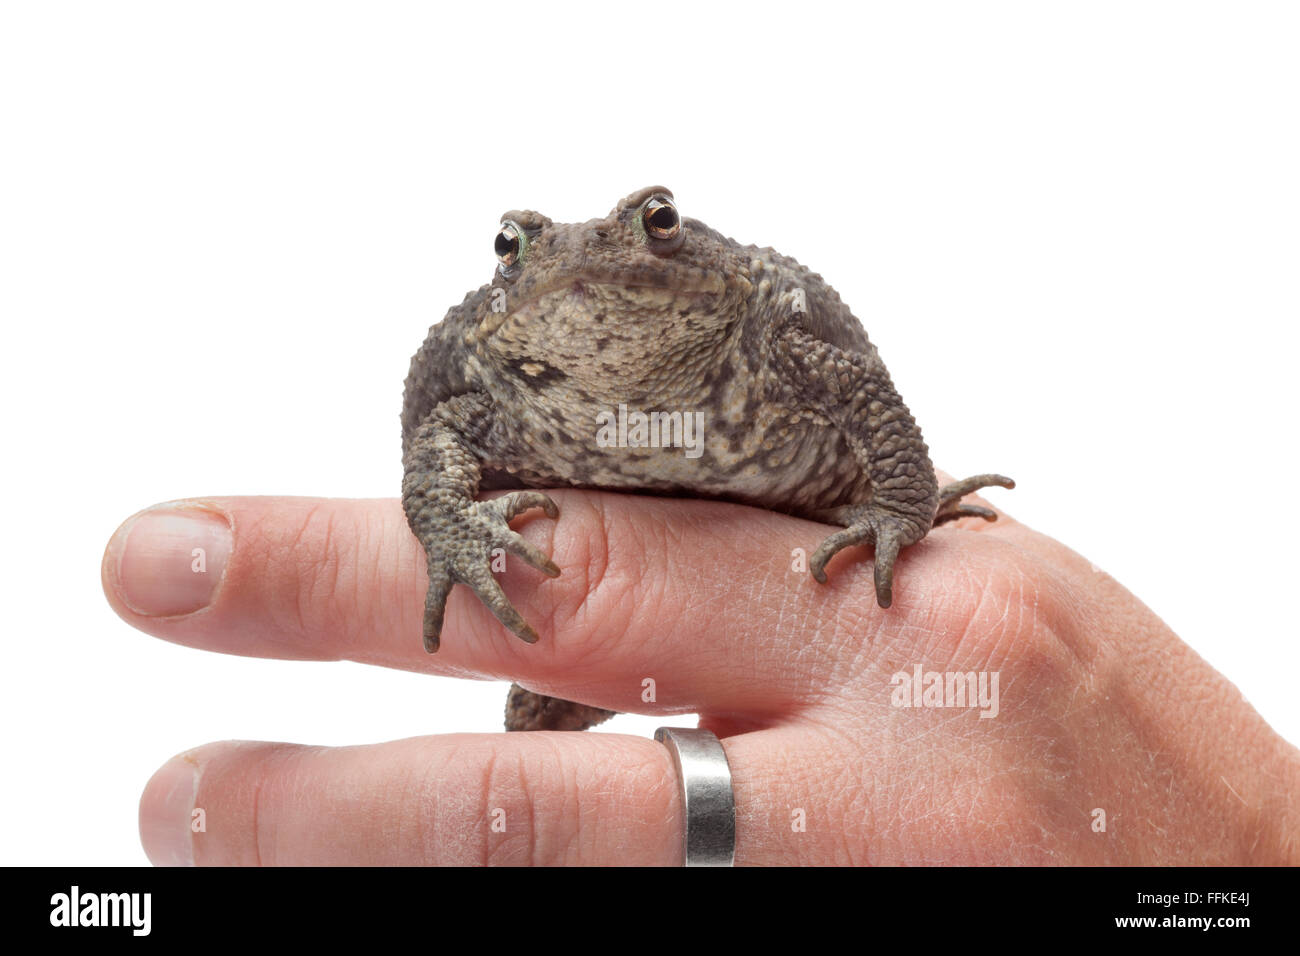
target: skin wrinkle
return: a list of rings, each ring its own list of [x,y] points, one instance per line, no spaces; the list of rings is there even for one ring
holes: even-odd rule
[[[593,625],[599,621],[590,614],[593,598],[606,592],[606,581],[610,573],[612,549],[610,538],[611,521],[602,499],[591,501],[580,499],[580,507],[593,519],[581,522],[580,527],[596,529],[597,535],[593,549],[591,535],[574,535],[565,555],[574,558],[574,566],[580,569],[582,574],[581,599],[574,604],[574,610],[563,623],[567,627],[573,627],[581,631],[591,630]],[[581,545],[579,552],[573,555],[573,544]],[[573,496],[566,496],[566,502]]]
[[[945,733],[952,726],[970,718],[969,714],[947,714],[940,712],[922,734],[911,737],[900,744],[901,749],[908,752],[927,752],[933,750],[933,745],[923,747],[919,746],[921,740]],[[983,757],[972,753],[961,765],[967,773],[978,771],[982,779],[992,779],[991,775],[992,771],[987,754]],[[933,815],[943,815],[947,812],[943,806],[927,806],[923,812],[926,817]],[[910,825],[915,823],[916,810],[903,814],[904,819],[900,823]],[[978,743],[981,738],[977,735],[973,737],[966,734],[967,744]],[[965,726],[973,732],[975,722],[969,722]],[[960,786],[956,789],[960,792]]]
[[[830,786],[831,804],[836,813],[830,818],[843,821],[843,825],[830,830],[835,864],[840,865],[856,866],[862,863],[859,853],[855,852],[855,846],[869,846],[869,839],[872,829],[868,821],[872,818],[870,802],[862,787],[862,779],[854,774],[849,766],[842,766]]]
[[[836,660],[833,644],[822,637],[830,628],[823,623],[824,615],[833,611],[833,606],[829,604],[821,608],[805,605],[801,611],[796,609],[798,599],[793,588],[779,587],[766,592],[776,595],[777,619],[775,626],[765,629],[753,647],[754,655],[750,680],[766,680],[772,689],[771,709],[804,705],[814,698],[824,681],[824,675],[834,671]],[[784,659],[794,664],[809,662],[807,666],[778,668],[775,681],[771,676],[772,662]],[[762,607],[761,597],[754,595],[755,605]],[[781,689],[781,697],[774,695],[777,688]]]
[[[811,636],[798,646],[797,659],[812,662],[794,686],[793,700],[809,700],[820,693],[831,695],[849,683],[849,674],[840,662],[845,645],[832,636],[845,630],[850,635],[861,635],[861,639],[848,645],[856,658],[870,657],[877,648],[871,610],[858,611],[852,604],[847,610],[827,605],[826,609],[805,609],[794,631],[774,632],[772,654],[775,659],[780,659],[782,646],[789,642],[776,635],[787,633]]]
[[[1023,632],[1020,626],[1023,622],[1024,618],[1026,576],[1022,568],[1016,567],[1008,577],[1015,582],[1009,586],[1003,598],[998,604],[1000,611],[997,621],[983,624],[986,633],[996,636],[997,643],[988,648],[990,661],[1004,659],[1004,655],[998,653],[1000,648],[1010,651],[1010,647],[1005,647],[1013,636]],[[1013,609],[1016,617],[1016,626],[1011,625]],[[993,589],[986,589],[987,594]],[[1033,600],[1037,600],[1036,592]]]
[[[640,525],[644,530],[648,525],[648,532],[643,530],[641,555],[644,572],[637,580],[630,596],[634,614],[638,610],[650,613],[654,618],[663,615],[663,630],[676,631],[683,619],[680,603],[670,600],[670,582],[680,581],[677,571],[682,565],[675,559],[680,550],[674,546],[676,542],[672,522],[666,519],[661,511],[651,511],[650,520]],[[637,558],[629,553],[628,557],[630,564]],[[687,588],[688,594],[693,588],[693,582]],[[644,560],[647,555],[654,556],[648,561]]]
[[[364,600],[364,595],[379,593],[381,584],[376,563],[363,561],[360,555],[377,552],[372,541],[375,531],[369,518],[371,512],[363,512],[360,516],[350,515],[336,547],[340,557],[339,575],[348,596],[343,608],[336,608],[340,613],[349,607],[353,622],[353,633],[357,640],[368,641],[377,631],[377,623],[374,618],[374,603]],[[338,522],[342,516],[335,514],[331,520],[331,536],[339,537]]]
[[[557,554],[557,538],[559,522],[529,520],[516,528],[527,536],[528,529],[533,529],[530,534],[543,536],[539,545],[545,554]],[[547,634],[554,635],[562,632],[560,615],[562,602],[554,588],[544,588],[540,591],[546,596],[546,614]],[[568,574],[571,575],[580,569],[584,575],[590,575],[590,561],[570,562]],[[563,499],[566,510],[570,503],[567,499]],[[565,571],[561,570],[560,578],[565,578]]]
[[[505,838],[493,834],[489,827],[482,827],[482,857],[474,862],[478,865],[518,865],[519,861],[509,852],[513,849],[514,831],[510,830],[514,809],[509,800],[502,800],[499,782],[503,772],[500,765],[507,759],[507,750],[490,750],[482,775],[482,795],[481,806],[485,809],[489,822],[498,809],[505,811],[507,829]]]
[[[588,510],[595,520],[584,521],[579,527],[589,530],[587,534],[573,535],[568,550],[575,544],[580,546],[576,564],[585,572],[582,587],[571,596],[573,611],[566,615],[565,625],[587,633],[598,630],[605,622],[601,615],[592,615],[592,609],[598,599],[603,602],[608,601],[610,588],[615,587],[625,592],[631,584],[625,579],[611,583],[612,576],[617,569],[612,541],[614,524],[611,514],[605,509],[603,499],[592,503]]]
[[[349,566],[344,553],[340,550],[335,534],[335,513],[332,509],[319,507],[312,510],[309,520],[313,525],[319,523],[323,527],[316,532],[322,537],[317,551],[328,557],[317,567],[317,575],[312,582],[312,589],[322,591],[321,596],[313,595],[312,604],[328,608],[329,614],[336,619],[347,623],[343,630],[345,651],[359,640],[365,640],[368,630],[358,626],[356,615],[349,610],[357,607],[358,582],[354,573],[355,561]],[[339,602],[338,597],[342,579],[350,582],[346,592],[352,599]]]
[[[562,782],[563,804],[562,816],[568,821],[564,844],[557,855],[567,863],[578,863],[591,857],[589,841],[600,840],[603,836],[604,824],[603,815],[592,810],[586,803],[580,779],[583,768],[563,758],[556,747],[552,744],[558,773]],[[598,802],[604,803],[598,788],[592,788],[591,796]],[[610,804],[619,802],[611,799]],[[635,772],[632,767],[627,772]]]
[[[791,594],[789,589],[783,586],[772,587],[771,583],[776,575],[776,567],[768,567],[758,586],[756,598],[757,605],[761,607],[769,600],[768,596],[775,594],[777,599],[767,604],[768,609],[775,607],[777,613],[774,626],[759,638],[765,642],[764,649],[780,653],[780,639],[775,635],[796,634],[809,634],[814,632],[806,628],[807,621],[801,622],[805,627],[792,628],[789,623],[791,615],[790,600]],[[753,651],[755,655],[759,655],[759,648],[755,647]],[[796,654],[801,654],[803,650],[797,650]],[[796,687],[796,697],[800,696]],[[776,648],[771,647],[776,642]]]
[[[437,785],[448,763],[456,759],[457,748],[453,748],[442,761],[431,760],[413,767],[407,787],[405,801],[407,805],[420,807],[421,811],[401,818],[410,822],[414,838],[402,837],[407,842],[413,842],[421,848],[421,857],[436,865],[440,860],[439,821],[442,815],[441,790]]]
[[[408,535],[404,519],[398,527],[396,521],[389,519],[384,525],[391,530],[384,538],[393,542],[401,557],[400,572],[390,577],[391,596],[386,600],[380,600],[373,605],[373,613],[379,623],[375,633],[381,634],[390,629],[406,638],[409,646],[419,633],[423,610],[419,602],[411,600],[411,596],[425,593],[428,584],[424,558]],[[399,645],[395,645],[387,657],[396,663],[388,665],[411,668],[411,664],[401,657]],[[395,625],[385,626],[382,614],[391,614],[395,609],[400,617]],[[455,606],[449,606],[449,616],[455,618]],[[462,676],[468,676],[464,669],[460,669]]]
[[[744,679],[753,680],[753,675],[763,671],[763,662],[768,656],[788,654],[792,641],[785,635],[818,633],[809,623],[814,613],[811,607],[806,608],[800,624],[792,625],[787,618],[792,596],[792,587],[787,583],[789,574],[783,562],[762,562],[762,577],[735,577],[725,585],[720,581],[715,583],[707,603],[721,605],[719,615],[728,643],[733,643],[737,637],[731,616],[725,613],[729,602],[744,606],[776,608],[777,624],[756,635],[744,628],[739,637],[749,656],[751,676]],[[777,687],[768,685],[773,707],[800,699],[802,682],[797,676],[793,685],[783,679],[780,685],[789,687],[781,699],[776,696]],[[820,643],[813,641],[794,645],[796,656],[816,653],[820,648]],[[702,584],[710,584],[711,578],[702,582],[689,575],[683,575],[697,588]],[[729,660],[735,661],[734,652],[729,652]],[[775,585],[779,570],[781,581]]]
[[[546,741],[547,754],[542,764],[549,770],[546,774],[535,776],[536,766],[521,763],[520,772],[524,799],[531,807],[530,825],[533,833],[540,834],[545,843],[534,842],[533,863],[573,865],[583,858],[582,831],[579,826],[581,815],[581,804],[576,798],[578,767],[562,759],[555,741]],[[536,797],[542,787],[546,788],[543,795],[546,825],[538,825],[536,821],[538,801]],[[560,820],[560,825],[551,824],[551,820]]]
[[[284,547],[285,537],[295,542],[301,538],[303,527],[298,515],[294,514],[292,526],[282,529],[275,522],[289,516],[274,515],[259,509],[253,512],[252,519],[241,522],[242,534],[237,540],[226,575],[235,578],[240,585],[244,585],[247,575],[259,573],[244,562],[244,555],[254,556],[265,564],[265,570],[260,576],[266,587],[266,601],[256,609],[255,617],[268,617],[274,625],[263,632],[262,639],[275,643],[277,634],[303,634],[306,623],[303,584],[294,546]],[[291,656],[320,659],[318,649],[286,641],[285,648]],[[273,600],[272,595],[293,594],[296,600],[289,601]]]
[[[1255,835],[1251,844],[1256,845],[1261,838],[1260,833],[1264,816],[1260,799],[1252,792],[1249,801],[1227,781],[1225,774],[1233,771],[1222,771],[1218,776],[1218,781],[1223,784],[1230,796],[1212,792],[1217,783],[1211,780],[1203,795],[1221,805],[1234,798],[1251,810],[1251,815],[1255,820]],[[1228,704],[1233,687],[1221,687],[1210,689],[1203,698],[1203,706],[1222,706]],[[1197,762],[1212,762],[1213,758],[1208,752],[1210,742],[1201,737],[1196,748]]]
[[[681,835],[682,806],[676,781],[672,779],[671,766],[661,757],[657,764],[647,761],[645,769],[652,782],[646,786],[645,792],[652,797],[651,804],[661,803],[663,808],[657,819],[647,818],[646,824],[652,832],[671,835],[674,844],[680,843]]]
[[[296,532],[286,548],[287,560],[295,563],[298,573],[294,575],[298,586],[296,593],[297,599],[293,606],[294,618],[299,633],[310,634],[313,630],[308,623],[308,610],[313,604],[312,600],[316,595],[316,585],[323,567],[328,567],[334,558],[326,552],[323,561],[315,562],[304,567],[296,560],[301,556],[312,552],[302,546],[312,526],[313,518],[320,510],[321,505],[318,501],[312,505],[305,514],[299,518]]]
[[[318,798],[324,815],[335,818],[344,810],[353,812],[364,824],[369,801],[348,800],[356,790],[355,770],[352,759],[358,749],[354,747],[340,748],[348,759],[346,767],[349,773],[327,780],[321,785],[312,771],[327,754],[327,747],[307,746],[279,746],[275,752],[280,771],[271,779],[271,791],[276,801],[272,815],[276,828],[272,844],[275,848],[276,866],[280,860],[293,860],[292,840],[286,838],[293,835],[293,827],[286,833],[282,825],[286,818],[300,824],[310,816],[299,812]],[[354,834],[335,831],[334,845],[348,848],[355,843]]]
[[[561,760],[554,740],[544,740],[540,761],[536,757],[531,763],[521,760],[519,766],[521,801],[529,807],[529,831],[531,838],[529,859],[530,865],[570,864],[580,857],[572,855],[575,848],[580,849],[576,842],[578,834],[574,812],[576,808],[569,799],[577,769]],[[559,821],[559,825],[538,826],[538,809],[544,809],[546,821]],[[539,807],[538,794],[543,794],[544,805]],[[538,773],[538,766],[545,769]]]
[[[609,653],[626,639],[625,623],[632,615],[616,615],[592,610],[603,606],[620,607],[631,597],[636,600],[637,586],[610,556],[613,552],[608,514],[597,508],[597,518],[581,525],[597,533],[570,536],[572,540],[563,550],[572,553],[574,544],[580,545],[578,566],[586,569],[597,568],[593,574],[589,569],[585,580],[566,597],[552,603],[557,608],[563,603],[573,607],[561,620],[558,614],[552,614],[554,634],[584,634],[580,646],[568,641],[553,640],[549,642],[549,663],[559,671],[560,662],[567,662],[566,676],[580,682],[584,672],[599,672],[607,661]],[[589,621],[599,622],[592,627]]]
[[[910,788],[903,788],[872,775],[857,782],[858,793],[846,810],[860,821],[856,826],[848,825],[844,827],[842,838],[849,847],[850,857],[863,864],[890,863],[900,859],[900,842],[906,832],[910,818],[907,805],[910,800],[920,800],[925,797]],[[851,840],[855,835],[862,854],[858,857],[852,853]],[[842,785],[838,792],[852,794],[853,790]]]
[[[506,832],[512,833],[520,811],[515,809],[515,804],[524,809],[526,823],[522,839],[516,833],[515,842],[522,842],[524,850],[515,850],[515,858],[527,866],[534,867],[550,862],[565,862],[550,843],[555,832],[562,828],[554,826],[543,828],[537,825],[538,809],[535,795],[544,793],[548,802],[547,809],[552,817],[563,823],[562,815],[555,812],[554,796],[557,782],[563,787],[562,774],[557,774],[553,765],[554,751],[552,747],[537,754],[533,754],[531,765],[522,751],[516,753],[511,769],[514,794],[502,804],[508,804]]]
[[[593,629],[602,639],[584,652],[584,665],[598,671],[610,660],[623,653],[628,640],[626,627],[611,631],[605,623],[613,616],[622,622],[648,618],[662,622],[659,629],[668,634],[682,629],[678,621],[690,622],[694,605],[689,598],[671,601],[666,598],[671,583],[678,580],[672,555],[677,553],[669,536],[664,534],[665,523],[657,519],[657,512],[652,509],[643,514],[651,519],[628,524],[633,539],[648,542],[637,550],[641,554],[663,554],[663,560],[635,578],[629,573],[617,576],[619,591],[614,594],[609,593],[611,576],[607,573],[589,593],[587,600],[589,608],[600,602],[622,609],[631,604],[629,613],[622,615],[599,615],[603,625]],[[637,651],[637,656],[644,659],[643,671],[653,672],[657,669],[649,663],[656,657],[654,646],[642,645]],[[610,539],[619,537],[607,532],[601,537],[608,548]],[[610,523],[602,520],[600,527],[608,530]]]
[[[380,633],[384,625],[378,614],[379,605],[388,602],[398,602],[397,591],[394,584],[401,574],[387,567],[385,562],[374,559],[379,555],[400,553],[392,537],[392,523],[373,519],[356,522],[362,530],[361,540],[356,550],[357,588],[354,594],[354,600],[358,606],[366,608],[365,631],[368,636]],[[367,602],[365,597],[367,593],[381,596],[379,601]]]
[[[841,656],[837,663],[834,650],[829,648],[822,652],[822,656],[830,658],[831,666],[822,673],[829,688],[846,689],[856,683],[855,676],[866,672],[868,663],[877,661],[882,650],[877,639],[879,635],[879,622],[868,608],[860,609],[851,602],[846,608],[836,608],[834,623],[839,624],[842,620],[842,614],[847,614],[851,626],[839,629],[850,636],[860,632],[863,636],[862,640],[847,645],[848,657]],[[832,627],[821,627],[813,633],[821,634],[828,630],[835,634],[836,629]],[[842,642],[840,648],[845,646]]]
[[[1042,621],[1041,626],[1074,657],[1086,672],[1092,673],[1101,659],[1119,652],[1120,646],[1104,636],[1106,631],[1088,600],[1080,597],[1073,586],[1059,577],[1054,571],[1037,575],[1038,587],[1034,612],[1036,621]]]
[[[285,624],[286,619],[301,626],[301,610],[297,603],[277,602],[270,599],[272,594],[292,593],[292,589],[283,586],[287,581],[291,561],[289,551],[275,545],[272,527],[272,516],[256,510],[242,525],[242,533],[236,540],[227,571],[227,577],[237,576],[241,579],[252,571],[245,569],[244,555],[261,558],[265,566],[265,579],[273,583],[260,607],[255,609],[259,616],[267,616],[272,624],[271,631],[293,633],[293,623]]]
[[[737,812],[738,863],[750,864],[763,862],[760,843],[755,840],[744,841],[743,836],[747,833],[784,832],[789,829],[789,810],[794,806],[813,806],[806,798],[810,791],[806,784],[805,764],[796,759],[808,755],[812,747],[793,749],[777,748],[771,753],[767,769],[757,777],[750,777],[745,770],[744,754],[748,744],[757,738],[754,733],[728,738],[726,743],[729,759],[732,763]],[[780,737],[789,732],[787,725],[772,732]],[[810,822],[810,829],[815,833],[817,820]],[[752,849],[746,853],[747,842]]]
[[[870,573],[860,565],[853,565],[842,570],[831,585],[832,594],[822,602],[809,607],[808,616],[816,618],[815,630],[806,630],[802,633],[830,634],[830,639],[820,638],[818,644],[830,660],[842,659],[846,648],[857,660],[872,657],[880,652],[879,637],[888,617],[873,607],[866,595],[870,591],[862,586],[870,580]],[[906,619],[909,609],[899,604],[896,617]],[[825,678],[834,682],[836,667]],[[840,670],[850,669],[852,665],[841,664]],[[846,616],[850,626],[844,627]]]
[[[270,775],[260,773],[255,776],[251,800],[252,815],[251,826],[253,836],[254,866],[260,868],[266,865],[274,865],[275,856],[273,834],[266,829],[262,809],[265,788],[271,779]],[[267,841],[269,852],[263,850],[263,841]]]
[[[559,828],[564,840],[552,854],[552,859],[562,860],[566,865],[576,865],[589,856],[586,842],[589,838],[600,839],[603,830],[601,815],[590,813],[585,806],[580,783],[581,769],[570,762],[565,761],[552,744],[560,785],[552,788],[561,798],[560,808],[556,815],[568,824]],[[600,798],[599,792],[593,787],[592,797]]]
[[[437,829],[442,836],[438,863],[446,865],[467,865],[484,863],[488,860],[490,833],[486,826],[484,817],[491,809],[487,796],[495,751],[478,771],[475,790],[482,791],[479,801],[466,800],[466,795],[471,791],[464,778],[465,769],[475,766],[481,759],[481,740],[469,735],[456,735],[451,738],[457,747],[442,758],[443,775],[435,783],[435,790],[441,796],[451,796],[455,799],[443,801],[440,805],[441,814]],[[450,781],[450,786],[444,785],[443,780]]]
[[[980,588],[978,601],[972,613],[964,618],[956,639],[951,648],[940,651],[940,659],[950,661],[955,667],[958,661],[972,664],[991,671],[998,668],[995,660],[990,660],[990,649],[986,635],[997,633],[997,629],[1009,616],[1006,609],[1012,596],[990,582]],[[986,612],[991,606],[998,619],[990,623],[985,620]]]
[[[1030,579],[1027,569],[1018,560],[1001,566],[1001,573],[992,578],[986,577],[976,614],[972,616],[958,646],[968,643],[974,648],[983,648],[973,655],[973,663],[990,670],[1002,670],[1004,661],[1013,660],[1026,635],[1037,635],[1036,640],[1049,646],[1057,644],[1077,659],[1078,648],[1060,640],[1060,632],[1052,628],[1025,628],[1025,608],[1030,607],[1029,620],[1036,623],[1039,619],[1038,609],[1044,604],[1044,592],[1039,584],[1031,585],[1032,600],[1026,600],[1026,582]],[[996,643],[989,645],[986,640],[971,633],[980,612],[991,600],[999,604],[1003,609],[998,621],[992,625],[980,623],[983,633],[996,635]],[[1014,606],[1017,611],[1017,627],[1001,626],[1010,621],[1010,609]],[[956,655],[964,661],[966,655]]]

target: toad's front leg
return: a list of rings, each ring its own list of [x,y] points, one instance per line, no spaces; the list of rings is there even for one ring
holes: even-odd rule
[[[558,508],[550,498],[537,491],[516,491],[488,501],[476,501],[482,469],[472,446],[491,426],[491,401],[479,392],[457,396],[437,406],[412,437],[404,456],[403,505],[412,531],[425,549],[429,581],[423,621],[423,644],[430,654],[438,650],[448,594],[456,582],[468,585],[502,624],[526,642],[535,643],[539,637],[508,600],[491,570],[492,551],[499,548],[509,551],[550,576],[558,576],[561,570],[540,550],[509,528],[508,522],[523,511],[540,506],[550,518],[558,517]]]
[[[870,499],[835,510],[832,517],[847,527],[829,536],[809,559],[810,572],[818,582],[826,583],[825,565],[844,547],[866,543],[874,544],[874,582],[878,606],[888,608],[892,602],[893,567],[901,549],[923,538],[935,523],[976,514],[991,520],[995,515],[987,509],[960,504],[961,496],[989,484],[1013,487],[1011,480],[997,475],[983,475],[939,489],[921,432],[895,388],[873,345],[862,353],[845,350],[816,338],[794,323],[782,331],[776,347],[788,379],[783,384],[783,399],[829,419],[837,427],[870,481]]]

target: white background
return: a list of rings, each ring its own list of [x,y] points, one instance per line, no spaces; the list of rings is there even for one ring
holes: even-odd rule
[[[120,520],[154,501],[201,494],[396,495],[400,482],[398,413],[408,358],[445,309],[491,277],[496,219],[505,208],[536,208],[563,222],[599,217],[634,188],[662,182],[690,214],[743,241],[773,245],[825,274],[866,324],[942,467],[956,475],[998,469],[1021,483],[995,500],[1115,574],[1238,687],[1283,735],[1300,742],[1296,608],[1296,361],[1300,312],[1300,27],[1294,5],[1217,3],[815,4],[528,6],[231,3],[7,3],[0,11],[0,315],[3,331],[3,726],[5,777],[0,793],[0,862],[104,865],[145,862],[135,830],[137,796],[151,772],[173,753],[215,738],[251,738],[339,744],[499,726],[504,687],[340,665],[229,658],[164,644],[120,623],[100,595],[100,552]],[[648,734],[655,719],[618,717],[607,729]]]

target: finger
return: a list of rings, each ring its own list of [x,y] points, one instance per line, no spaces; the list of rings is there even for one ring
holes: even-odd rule
[[[396,501],[275,498],[215,498],[181,502],[145,511],[118,529],[104,557],[103,576],[108,599],[129,624],[168,640],[227,653],[299,659],[348,659],[443,674],[518,681],[530,689],[616,710],[667,714],[733,710],[751,716],[778,715],[824,692],[827,676],[841,666],[848,641],[856,654],[883,635],[945,625],[934,605],[976,604],[983,595],[977,576],[998,561],[989,536],[938,533],[900,554],[891,611],[877,609],[870,562],[837,555],[826,585],[813,583],[804,554],[827,536],[826,525],[726,503],[558,491],[561,519],[521,521],[517,528],[565,571],[553,581],[516,560],[498,578],[511,604],[542,636],[530,647],[507,633],[467,587],[455,587],[448,597],[440,650],[427,655],[421,637],[426,590],[425,557]]]
[[[610,734],[541,733],[423,737],[376,745],[335,748],[244,742],[214,743],[173,758],[148,782],[140,802],[140,833],[147,855],[157,865],[673,865],[681,863],[682,809],[672,760],[664,746],[644,738]]]

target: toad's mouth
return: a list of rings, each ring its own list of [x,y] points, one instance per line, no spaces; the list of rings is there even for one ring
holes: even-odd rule
[[[716,312],[723,300],[728,286],[721,276],[702,276],[685,281],[659,282],[592,274],[567,277],[531,291],[527,297],[509,303],[509,308],[500,311],[490,310],[466,339],[469,344],[481,342],[491,337],[506,323],[530,322],[563,311],[581,309],[590,311],[635,314],[645,316]]]
[[[571,296],[582,298],[590,296],[624,297],[668,301],[686,296],[708,298],[722,296],[727,285],[719,276],[704,276],[697,279],[682,281],[679,277],[672,282],[659,282],[640,280],[630,280],[624,277],[590,274],[570,277],[538,290],[519,302],[520,307],[532,305],[565,290]]]

